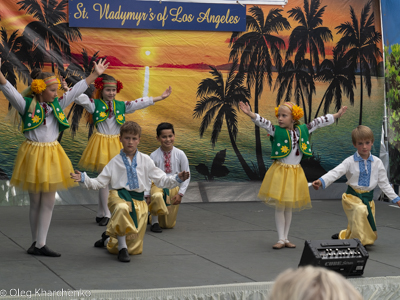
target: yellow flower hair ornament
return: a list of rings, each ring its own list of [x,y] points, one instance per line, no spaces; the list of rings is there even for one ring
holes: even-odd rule
[[[41,94],[47,87],[47,86],[43,79],[34,79],[31,84],[31,90],[36,94]]]
[[[297,105],[295,105],[294,107],[293,105],[292,113],[293,119],[297,121],[297,120],[301,119],[304,115],[304,112],[302,108]]]

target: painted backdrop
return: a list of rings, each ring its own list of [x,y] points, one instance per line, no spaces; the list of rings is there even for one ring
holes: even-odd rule
[[[246,32],[179,31],[123,29],[69,28],[67,16],[68,0],[31,0],[11,1],[1,0],[0,16],[1,32],[0,53],[2,60],[1,70],[18,90],[22,91],[30,81],[29,72],[35,67],[65,75],[71,84],[91,71],[93,60],[105,56],[111,64],[108,73],[124,83],[124,88],[117,96],[117,100],[133,100],[147,95],[158,96],[171,84],[173,93],[169,98],[153,106],[128,115],[126,119],[138,122],[144,128],[139,150],[149,154],[158,147],[155,129],[160,122],[172,122],[177,132],[175,145],[186,153],[189,159],[193,181],[209,180],[232,181],[261,180],[271,163],[269,137],[238,109],[238,101],[249,101],[254,112],[274,121],[274,107],[286,99],[298,103],[306,111],[302,122],[308,122],[319,115],[336,112],[343,104],[349,106],[347,113],[334,125],[317,131],[311,136],[314,158],[303,163],[308,179],[313,180],[332,168],[354,152],[350,135],[351,130],[359,124],[370,126],[375,134],[374,154],[378,155],[382,122],[384,87],[379,2],[370,0],[290,0],[286,6],[247,6]],[[3,179],[10,178],[18,147],[24,139],[22,134],[6,120],[8,101],[0,94],[0,167]],[[85,111],[71,105],[69,119],[79,126],[64,132],[60,141],[75,167],[86,145],[91,130],[87,123]]]

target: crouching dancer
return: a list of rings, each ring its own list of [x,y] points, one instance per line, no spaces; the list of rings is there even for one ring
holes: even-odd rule
[[[113,158],[104,168],[97,178],[90,178],[86,173],[82,173],[76,170],[75,174],[71,173],[71,178],[78,182],[83,183],[87,188],[96,190],[110,186],[110,190],[108,200],[108,204],[111,214],[111,218],[107,226],[107,231],[102,234],[102,238],[95,243],[95,247],[106,247],[110,253],[118,254],[118,260],[122,262],[130,262],[129,254],[134,255],[141,254],[143,249],[143,240],[146,229],[148,212],[146,201],[144,201],[144,191],[150,189],[150,182],[152,181],[158,186],[171,189],[177,186],[182,182],[189,178],[189,172],[184,171],[174,176],[168,176],[161,169],[157,168],[151,158],[137,150],[140,140],[141,128],[136,122],[128,121],[121,126],[120,133],[120,138],[123,148],[118,155]]]

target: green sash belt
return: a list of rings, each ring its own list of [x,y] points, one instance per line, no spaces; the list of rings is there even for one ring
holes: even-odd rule
[[[361,200],[367,207],[368,212],[368,216],[367,218],[371,227],[373,231],[377,231],[374,218],[371,209],[370,204],[369,202],[373,200],[373,190],[369,192],[365,193],[357,193],[352,187],[348,186],[346,193],[349,194],[353,195],[361,199]]]
[[[163,199],[166,205],[166,206],[170,206],[172,204],[168,204],[167,201],[167,196],[169,196],[169,189],[165,188],[163,190]]]
[[[129,213],[137,229],[138,227],[137,216],[134,203],[133,204],[132,198],[139,201],[143,201],[144,199],[144,192],[139,193],[134,191],[129,191],[125,189],[119,189],[118,192],[118,196],[126,201],[131,203],[132,207],[132,212]]]

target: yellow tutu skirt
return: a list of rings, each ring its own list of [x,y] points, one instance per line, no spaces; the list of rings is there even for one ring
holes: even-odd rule
[[[271,166],[267,172],[262,183],[258,196],[262,200],[267,204],[273,206],[280,208],[291,208],[295,211],[311,208],[311,201],[306,177],[300,164],[294,165],[285,164],[278,161],[275,161]]]
[[[67,189],[79,185],[70,178],[70,173],[74,172],[72,164],[62,147],[58,142],[58,141],[43,143],[26,140],[22,144],[18,152],[13,173],[11,180],[11,185],[21,188],[24,190],[35,193],[42,192],[54,192],[58,190]]]
[[[102,170],[114,156],[118,155],[123,147],[119,139],[119,135],[107,135],[96,132],[91,137],[88,142],[88,144],[82,155],[82,156],[78,164],[79,167],[85,170],[101,172]]]

